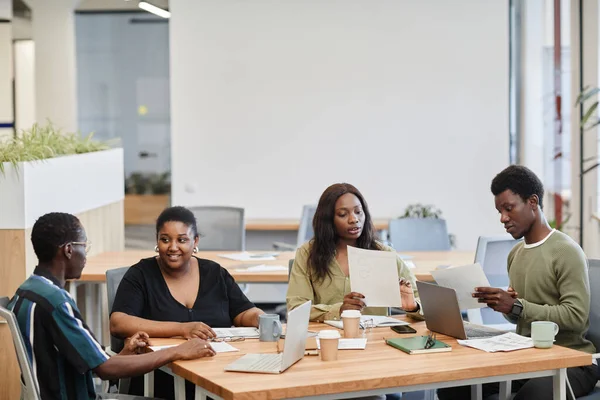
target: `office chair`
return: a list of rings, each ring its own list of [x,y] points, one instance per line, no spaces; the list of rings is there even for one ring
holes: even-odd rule
[[[37,380],[34,379],[31,366],[25,349],[25,345],[15,316],[11,310],[7,309],[9,301],[9,297],[2,297],[0,300],[0,317],[4,318],[8,325],[12,338],[22,376],[21,381],[21,400],[40,400],[40,393]]]
[[[198,247],[199,250],[213,251],[245,251],[245,229],[244,208],[217,206],[197,206],[189,208],[193,213],[197,221],[198,232],[200,236]]]

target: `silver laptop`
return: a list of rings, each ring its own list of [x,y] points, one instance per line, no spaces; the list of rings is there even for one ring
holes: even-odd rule
[[[463,321],[455,290],[426,282],[416,281],[427,328],[431,331],[443,334],[460,339],[472,339],[496,336],[507,332],[481,325],[473,324]]]
[[[289,312],[288,316],[286,332],[283,352],[279,354],[246,354],[225,367],[225,371],[245,372],[278,374],[283,372],[298,361],[304,356],[308,331],[308,327],[312,302],[308,301],[295,309]]]

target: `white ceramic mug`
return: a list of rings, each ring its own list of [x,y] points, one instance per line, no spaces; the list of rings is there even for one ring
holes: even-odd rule
[[[553,322],[549,321],[536,321],[531,323],[531,337],[536,348],[548,348],[552,347],[556,335],[559,331],[559,328],[557,324]]]

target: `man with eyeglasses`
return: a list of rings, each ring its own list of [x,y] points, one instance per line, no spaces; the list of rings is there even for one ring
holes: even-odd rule
[[[142,375],[173,361],[211,356],[216,354],[208,343],[197,338],[175,347],[160,351],[137,355],[138,351],[148,345],[148,335],[140,331],[128,339],[122,352],[110,358],[84,322],[74,300],[64,288],[66,280],[79,278],[86,262],[86,255],[91,245],[79,220],[74,215],[63,213],[50,213],[38,218],[33,227],[31,237],[34,250],[39,262],[33,273],[18,289],[8,306],[15,315],[23,338],[34,378],[38,381],[41,399],[80,399],[115,398],[132,399],[137,397],[111,394],[107,397],[96,395],[92,377],[92,371],[105,380]]]

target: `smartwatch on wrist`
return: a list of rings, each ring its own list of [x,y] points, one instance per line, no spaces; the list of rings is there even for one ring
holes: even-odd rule
[[[510,312],[510,315],[513,317],[518,319],[522,313],[523,307],[522,303],[517,299],[516,299],[514,303]]]

